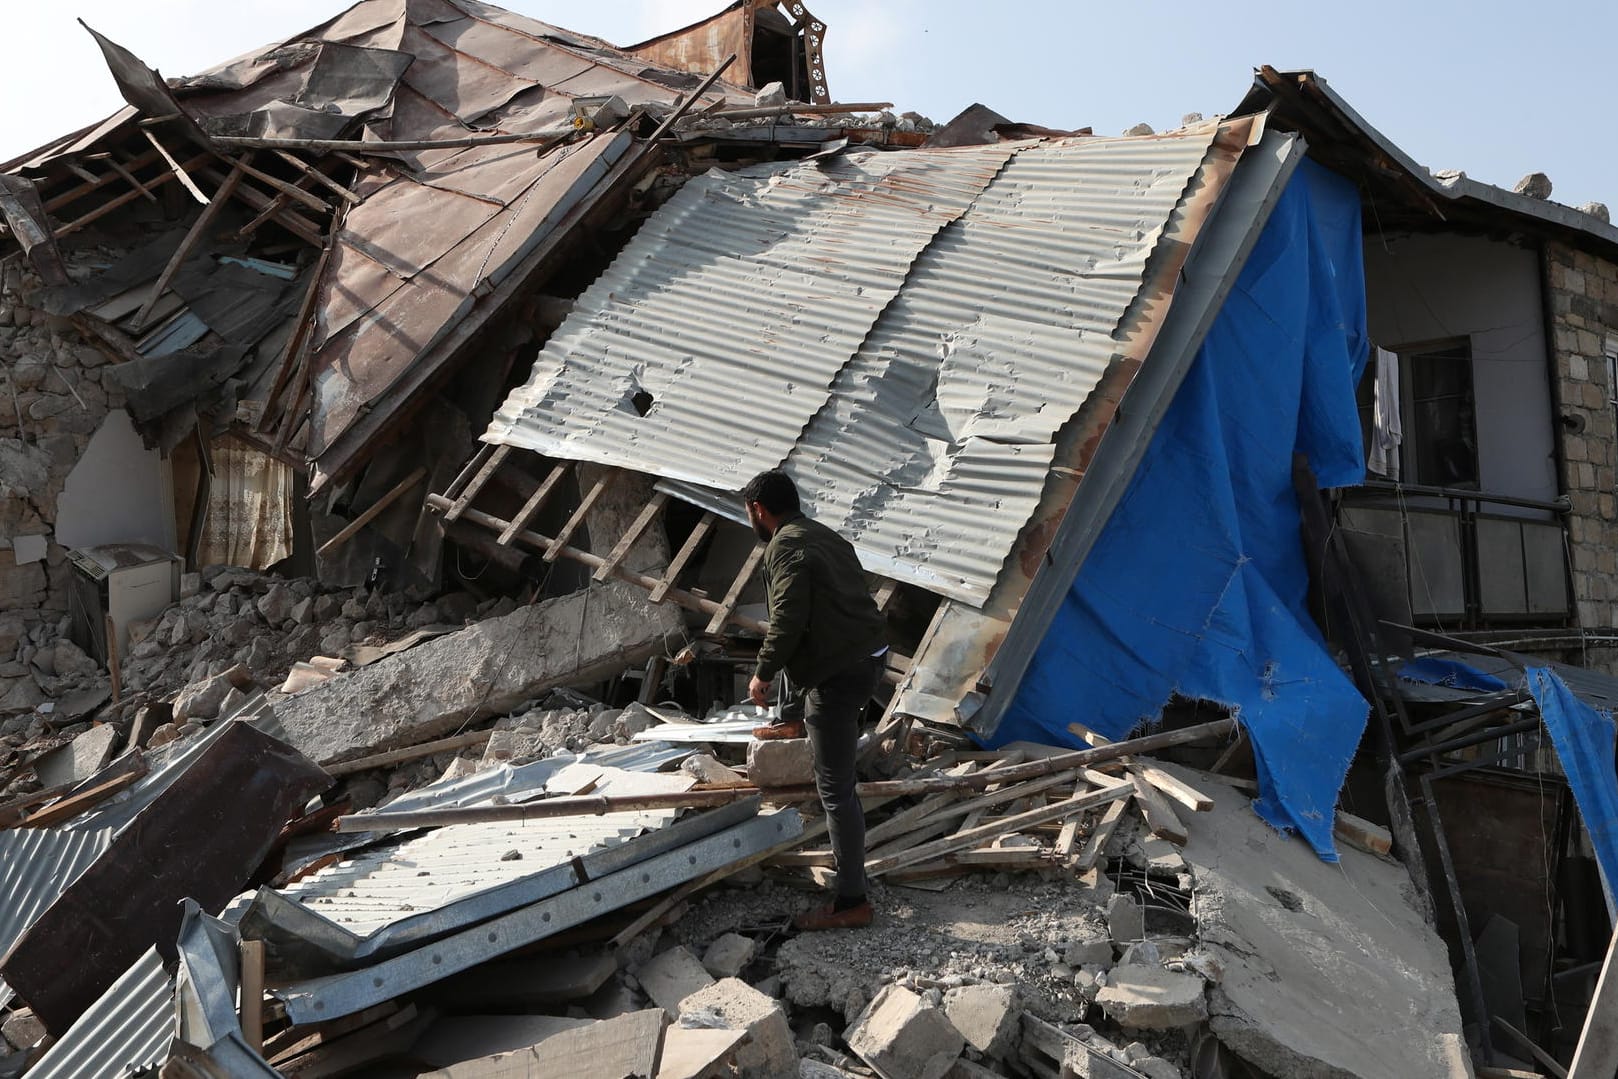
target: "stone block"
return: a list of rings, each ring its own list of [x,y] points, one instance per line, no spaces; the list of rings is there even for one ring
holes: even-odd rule
[[[1007,1059],[1015,1052],[1020,1031],[1021,1002],[1016,988],[1010,985],[977,984],[950,989],[943,997],[943,1009],[950,1022],[972,1047],[990,1058]]]
[[[715,978],[737,977],[752,960],[757,946],[751,938],[735,933],[726,933],[712,942],[703,955],[702,966]]]
[[[780,739],[776,740],[754,740],[749,744],[747,766],[748,777],[758,787],[783,787],[807,785],[814,783],[814,760],[812,746],[808,739]]]
[[[1204,1021],[1208,1018],[1205,984],[1200,976],[1141,966],[1116,967],[1109,975],[1108,984],[1098,993],[1096,1001],[1112,1020],[1129,1029],[1170,1029]]]
[[[926,1003],[920,996],[896,984],[889,984],[876,996],[846,1033],[845,1038],[852,1050],[887,1079],[942,1079],[962,1053],[966,1041],[943,1011]]]
[[[681,766],[681,772],[696,779],[705,786],[716,788],[727,788],[751,785],[747,778],[706,754],[695,754],[684,761]]]
[[[1107,924],[1113,943],[1120,948],[1145,937],[1144,909],[1140,903],[1130,895],[1114,894],[1107,904]]]
[[[12,1013],[0,1027],[0,1034],[14,1048],[20,1050],[27,1049],[37,1044],[47,1033],[45,1026],[28,1008],[22,1008]]]
[[[1100,933],[1091,936],[1075,937],[1068,944],[1063,953],[1062,961],[1071,967],[1076,968],[1093,965],[1110,966],[1114,957],[1113,943],[1110,937]]]
[[[92,776],[109,762],[120,740],[117,729],[111,724],[101,724],[81,734],[71,742],[46,754],[34,763],[35,772],[42,786],[49,787],[79,782]]]
[[[658,954],[642,965],[636,974],[642,989],[652,1001],[673,1015],[679,1015],[683,1001],[693,994],[715,984],[715,980],[691,951],[682,946],[676,946]]]
[[[791,1030],[781,1004],[738,979],[726,978],[692,994],[682,1002],[682,1014],[702,1018],[702,1025],[748,1032],[750,1038],[737,1050],[736,1063],[741,1075],[761,1079],[795,1079],[798,1075],[798,1055]]]
[[[246,690],[252,686],[252,678],[247,669],[239,665],[230,668],[222,673],[188,685],[180,691],[173,704],[173,713],[176,723],[182,723],[189,720],[206,720],[216,718],[220,713],[220,707],[233,688]]]

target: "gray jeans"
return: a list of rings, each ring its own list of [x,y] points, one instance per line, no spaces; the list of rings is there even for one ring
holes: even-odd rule
[[[886,663],[882,657],[868,657],[851,665],[807,691],[804,717],[815,757],[817,790],[827,819],[830,841],[837,865],[836,895],[840,898],[857,898],[865,895],[865,819],[856,791],[856,762],[858,738],[865,707],[875,691]]]

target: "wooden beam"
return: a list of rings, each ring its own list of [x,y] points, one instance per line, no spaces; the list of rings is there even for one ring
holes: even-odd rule
[[[315,308],[324,273],[329,262],[332,246],[329,242],[322,250],[315,263],[295,320],[293,331],[288,338],[277,366],[277,374],[266,396],[265,408],[256,426],[260,432],[267,432],[287,411],[282,395],[302,354],[302,346],[313,329]]]
[[[501,546],[511,546],[519,534],[529,526],[572,468],[572,462],[563,462],[554,466],[539,487],[531,494],[512,521],[500,533],[496,542]]]
[[[1078,856],[1072,861],[1072,866],[1076,871],[1083,873],[1094,867],[1104,851],[1106,845],[1126,811],[1128,801],[1121,800],[1111,804],[1097,821]]]
[[[593,580],[599,582],[607,580],[615,574],[618,567],[628,555],[633,546],[662,510],[668,499],[668,494],[656,490],[646,505],[637,516],[601,565],[593,574]]]
[[[334,778],[469,747],[486,743],[495,732],[491,729],[459,734],[414,746],[372,755],[326,766],[324,770]]]
[[[561,556],[569,541],[596,502],[605,491],[607,486],[617,475],[616,470],[607,470],[582,498],[580,504],[542,554],[544,562],[551,563]]]
[[[755,545],[747,556],[720,605],[705,629],[705,635],[715,635],[722,631],[739,601],[741,594],[758,569],[767,546],[761,543]]]
[[[1173,810],[1153,786],[1141,776],[1133,766],[1130,770],[1130,777],[1137,803],[1152,834],[1183,846],[1189,841],[1189,833]]]
[[[509,444],[497,446],[484,462],[482,466],[444,515],[445,524],[458,520],[487,483],[503,464],[511,452]]]
[[[65,207],[84,195],[114,182],[116,175],[108,174],[97,178],[94,183],[83,183],[48,199],[43,204],[46,211],[52,213]],[[131,159],[124,167],[130,170],[144,167],[158,160],[160,156],[154,151],[150,150]],[[161,181],[155,180],[150,182],[154,186]]]
[[[431,140],[370,141],[251,137],[243,136],[214,136],[213,141],[219,145],[258,149],[323,152],[327,153],[346,152],[363,155],[384,155],[425,150],[452,149],[523,142],[556,143],[577,136],[578,128],[570,127],[527,133],[510,133]]]
[[[265,946],[262,940],[242,939],[240,943],[240,965],[239,998],[240,1024],[244,1041],[257,1054],[263,1047],[263,1018],[265,959]]]
[[[55,236],[59,239],[79,230],[141,196],[141,192],[132,190],[109,199],[102,205],[56,230]],[[147,189],[155,188],[176,178],[177,173],[170,171],[148,182]],[[200,154],[185,162],[186,167],[192,167],[206,160],[208,155]]]
[[[1162,769],[1151,765],[1141,763],[1133,765],[1139,775],[1160,792],[1178,802],[1194,812],[1207,812],[1214,807],[1214,799]]]
[[[167,164],[181,184],[187,189],[200,204],[207,206],[209,201],[184,168],[159,141],[150,128],[143,128],[142,133]]]
[[[158,201],[156,195],[150,190],[125,166],[109,155],[105,163],[149,201],[154,203]]]
[[[132,785],[146,775],[148,767],[143,760],[136,769],[122,773],[96,786],[77,794],[65,798],[31,815],[21,822],[20,827],[33,828],[53,826],[71,819]]]
[[[427,469],[421,465],[381,497],[317,550],[317,554],[323,556],[344,543],[406,493],[427,477]]]
[[[679,575],[690,561],[703,541],[712,530],[718,519],[712,512],[704,512],[668,566],[662,578],[650,592],[649,601],[655,604],[662,603],[670,588],[676,584]]]
[[[173,278],[235,191],[246,168],[245,161],[238,161],[210,200],[206,204],[178,245],[156,280],[149,295],[134,317],[130,327],[131,331],[138,334],[146,328],[146,321],[159,298],[167,289]]]
[[[242,183],[236,196],[252,209],[264,211],[295,236],[316,247],[324,247],[326,240],[326,233],[317,223],[284,205],[274,206],[275,201],[286,196],[270,196],[254,188],[250,184]],[[200,168],[197,173],[211,179],[223,179],[216,170],[209,168]],[[245,238],[256,224],[238,231],[238,237]]]
[[[247,174],[318,213],[326,213],[332,210],[331,204],[303,189],[250,166],[242,165],[243,169]],[[231,160],[220,155],[220,160],[228,162]]]
[[[282,150],[274,150],[276,156],[303,172],[306,176],[337,194],[353,205],[362,201],[361,196],[336,181],[315,167],[304,162],[295,155]]]

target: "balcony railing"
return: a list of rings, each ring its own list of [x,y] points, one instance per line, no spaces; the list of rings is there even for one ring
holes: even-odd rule
[[[1401,547],[1412,616],[1418,623],[1453,629],[1483,629],[1497,626],[1566,625],[1571,615],[1566,533],[1562,518],[1570,509],[1565,499],[1552,502],[1466,490],[1371,481],[1362,487],[1343,490],[1337,518],[1344,527],[1381,536]]]

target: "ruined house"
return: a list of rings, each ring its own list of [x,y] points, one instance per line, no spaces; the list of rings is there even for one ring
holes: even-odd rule
[[[1231,114],[1157,135],[1106,137],[1020,125],[978,105],[946,126],[830,98],[821,23],[801,5],[743,0],[692,26],[623,49],[470,0],[365,0],[311,31],[197,76],[166,80],[117,44],[98,38],[127,108],[3,167],[5,398],[0,398],[0,717],[16,721],[6,767],[43,768],[21,732],[93,720],[139,750],[162,718],[186,767],[97,761],[74,781],[145,792],[147,811],[190,795],[188,767],[250,721],[288,747],[287,784],[362,772],[510,713],[499,742],[578,751],[566,692],[601,685],[605,705],[680,703],[720,725],[600,723],[597,735],[659,747],[595,760],[625,786],[689,800],[691,784],[643,775],[751,725],[726,709],[763,625],[757,548],[734,492],[759,469],[784,466],[859,552],[895,640],[867,756],[903,761],[917,746],[1018,755],[1128,739],[1142,723],[1173,732],[1239,721],[1240,741],[1177,758],[1205,771],[1080,777],[1063,790],[1083,806],[1026,805],[1005,828],[1074,824],[1020,852],[978,838],[979,808],[935,862],[896,852],[882,870],[948,877],[974,865],[1095,870],[1128,797],[1153,839],[1122,856],[1148,893],[1185,869],[1227,898],[1220,917],[1158,912],[1215,947],[1217,978],[1194,948],[1169,964],[1185,1006],[1146,1030],[1206,1024],[1209,1059],[1258,1074],[1424,1074],[1574,1052],[1607,937],[1600,880],[1618,868],[1602,809],[1618,802],[1610,758],[1613,478],[1618,232],[1599,214],[1425,170],[1368,125],[1315,74],[1263,70]],[[96,1020],[141,996],[141,1054],[182,1052],[152,1033],[181,1001],[180,1041],[222,1059],[260,1050],[172,978],[253,937],[267,943],[288,1056],[302,1029],[357,1016],[419,1030],[372,1010],[555,932],[539,926],[612,873],[614,902],[650,901],[659,891],[625,854],[513,867],[481,832],[477,889],[379,915],[360,880],[459,856],[455,839],[321,840],[302,873],[223,910],[233,892],[151,896],[152,939],[106,940],[81,982],[57,989],[42,975],[72,905],[113,893],[124,819],[114,808],[40,844],[78,872],[8,878],[27,912],[3,926],[0,970],[63,1045],[41,1065],[71,1074]],[[714,810],[680,819],[643,815],[611,834],[658,868],[732,844],[781,868],[820,869],[793,816]],[[1329,864],[1343,854],[1368,884],[1328,947],[1377,955],[1363,982],[1281,964],[1336,903]],[[874,1015],[907,1000],[854,998],[810,955],[787,991],[797,1006],[848,1008],[849,1047],[880,1068]],[[1028,1022],[1018,1071],[1072,1075],[1097,1052]],[[452,770],[388,811],[486,807],[495,788]],[[1411,1003],[1375,1053],[1337,1015],[1359,994]],[[1245,832],[1287,867],[1269,888],[1230,870],[1219,841]],[[1182,829],[1154,789],[1208,811],[1194,785],[1224,770],[1218,828]],[[555,757],[505,790],[573,794]],[[243,848],[260,852],[294,809],[268,802]],[[1342,849],[1348,812],[1398,864]],[[1072,968],[1060,993],[1092,1005],[1105,987]],[[351,899],[354,929],[309,916]],[[1140,1004],[1117,990],[1106,1001],[1112,1019]]]

